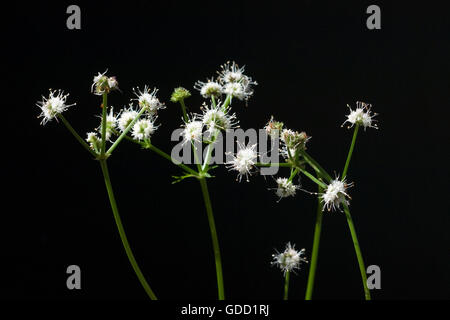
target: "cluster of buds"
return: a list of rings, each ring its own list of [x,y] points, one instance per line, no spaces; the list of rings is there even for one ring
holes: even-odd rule
[[[107,71],[106,71],[102,74],[103,73],[98,73],[98,75],[94,77],[93,82],[91,89],[92,92],[97,95],[102,95],[105,93],[109,93],[109,92],[114,90],[118,90],[118,82],[114,76],[110,77],[109,77],[105,75]]]

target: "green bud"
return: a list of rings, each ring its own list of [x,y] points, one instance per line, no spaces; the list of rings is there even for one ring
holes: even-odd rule
[[[175,103],[185,99],[191,96],[191,93],[186,89],[182,87],[177,87],[179,88],[175,88],[171,96],[171,98],[170,100]]]

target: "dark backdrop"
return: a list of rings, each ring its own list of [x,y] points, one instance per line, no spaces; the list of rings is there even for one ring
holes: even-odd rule
[[[53,121],[42,128],[35,103],[50,88],[61,88],[71,93],[69,101],[78,103],[64,115],[82,135],[97,126],[100,98],[89,93],[93,75],[108,68],[109,74],[117,76],[123,93],[111,93],[110,104],[121,108],[132,96],[132,87],[147,85],[159,87],[159,98],[168,105],[159,115],[161,126],[153,138],[154,144],[169,152],[171,148],[170,133],[182,123],[179,106],[168,101],[172,90],[179,85],[192,89],[193,97],[187,101],[191,111],[198,112],[203,99],[192,88],[195,81],[214,75],[220,64],[230,59],[247,66],[246,72],[259,82],[249,104],[233,103],[243,128],[261,128],[272,114],[295,130],[304,130],[313,136],[308,150],[329,172],[342,170],[353,131],[340,127],[348,111],[345,105],[360,100],[372,103],[381,129],[360,131],[348,178],[357,183],[351,191],[351,206],[366,264],[380,265],[382,290],[372,292],[375,299],[450,298],[449,213],[447,204],[448,180],[449,59],[448,20],[443,6],[376,2],[382,9],[382,29],[373,31],[366,29],[366,9],[372,2],[322,2],[310,1],[255,3],[212,2],[200,5],[172,2],[128,2],[79,3],[82,11],[82,30],[73,31],[66,29],[67,4],[19,3],[5,13],[3,75],[7,82],[2,86],[3,120],[1,237],[2,298],[83,299],[147,299],[129,264],[116,229],[98,164],[84,151],[62,125]],[[215,272],[209,231],[198,182],[190,180],[174,185],[170,176],[180,174],[178,168],[156,155],[124,142],[109,161],[112,179],[122,217],[132,248],[152,287],[161,299],[216,299]],[[280,299],[282,291],[282,272],[270,266],[271,254],[289,241],[311,253],[316,200],[305,192],[277,203],[272,180],[256,176],[248,183],[235,183],[235,175],[221,166],[209,182],[222,253],[227,298]],[[343,213],[325,214],[314,298],[361,299],[363,295],[357,262]],[[75,263],[82,269],[82,291],[66,290],[66,268]],[[291,298],[304,298],[308,267],[291,279]],[[314,185],[304,179],[304,189],[315,190]]]

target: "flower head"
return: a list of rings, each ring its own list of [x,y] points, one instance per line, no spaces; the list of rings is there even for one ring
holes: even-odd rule
[[[87,138],[86,140],[90,145],[90,147],[94,150],[98,152],[100,150],[101,146],[101,140],[97,135],[95,132],[90,132],[87,134]]]
[[[235,128],[238,122],[235,114],[229,114],[230,108],[224,110],[219,103],[216,107],[212,106],[210,107],[204,104],[202,109],[204,113],[200,117],[203,123],[208,129],[211,133],[215,130],[226,130],[230,129]]]
[[[141,108],[146,108],[147,111],[149,115],[153,115],[156,114],[159,109],[164,109],[165,105],[159,101],[159,100],[156,96],[158,89],[155,88],[151,91],[149,87],[145,85],[143,90],[138,89],[133,89],[137,98],[138,103]]]
[[[64,94],[63,90],[56,90],[54,91],[50,89],[48,98],[42,96],[42,101],[37,102],[37,106],[41,109],[41,114],[37,117],[42,117],[41,125],[44,125],[51,120],[66,110],[71,106],[75,105],[75,103],[68,105],[66,104],[66,100],[69,94]]]
[[[171,96],[171,101],[174,102],[178,102],[187,98],[191,96],[191,93],[186,89],[182,87],[177,87],[179,88],[175,88]]]
[[[132,132],[132,137],[137,140],[141,141],[142,140],[149,139],[152,134],[157,130],[158,126],[155,126],[155,123],[156,117],[149,117],[147,118],[140,119],[133,125]]]
[[[321,198],[324,205],[323,208],[325,211],[325,207],[329,211],[339,209],[341,203],[349,204],[347,198],[351,198],[346,192],[349,187],[353,186],[353,183],[348,184],[343,180],[336,178],[330,182],[326,189],[324,193],[320,195]]]
[[[279,138],[283,128],[283,122],[275,121],[273,115],[267,124],[264,128],[269,136],[272,138],[270,139],[277,139]]]
[[[272,265],[277,265],[284,273],[293,271],[296,269],[300,269],[302,263],[309,263],[304,256],[306,251],[304,248],[299,251],[295,250],[295,245],[291,245],[289,241],[286,246],[285,251],[281,253],[272,254],[273,258]]]
[[[343,126],[346,122],[350,122],[349,129],[355,125],[359,125],[364,127],[365,130],[368,127],[378,129],[377,125],[372,122],[374,122],[373,118],[378,114],[371,114],[371,104],[357,101],[356,104],[356,109],[353,111],[349,105],[346,106],[350,109],[350,114],[347,115],[347,118],[342,125]]]
[[[243,175],[245,175],[248,182],[248,175],[251,175],[251,171],[254,167],[257,160],[258,155],[255,149],[256,149],[257,144],[250,146],[245,147],[245,148],[238,143],[240,149],[237,153],[233,158],[233,159],[227,162],[226,165],[230,170],[234,170],[238,171],[238,180],[241,181]]]
[[[126,108],[121,111],[117,121],[120,131],[123,132],[139,114],[138,112],[134,110],[132,104],[131,105],[130,103],[129,108]]]
[[[97,76],[94,76],[93,83],[91,87],[91,91],[95,94],[97,95],[101,95],[105,93],[108,93],[113,90],[117,90],[118,88],[118,82],[115,77],[109,77],[105,75],[107,71],[106,70],[103,74],[99,72]]]
[[[203,131],[203,127],[204,125],[202,121],[197,120],[195,116],[194,117],[194,118],[185,123],[185,126],[181,134],[183,137],[183,145],[189,142],[189,143],[194,141],[201,142],[202,138]]]
[[[222,86],[218,83],[212,80],[207,80],[207,82],[197,81],[194,86],[195,89],[199,90],[201,95],[205,98],[216,97],[220,97],[223,91],[223,90]]]
[[[294,157],[298,149],[302,150],[306,149],[306,144],[311,137],[304,132],[300,132],[294,131],[290,129],[283,129],[281,132],[280,139],[283,145],[281,152],[284,158],[289,159],[292,157]]]
[[[248,100],[252,96],[254,92],[251,85],[257,85],[257,81],[253,81],[251,77],[244,75],[244,71],[245,67],[240,67],[234,62],[228,62],[221,66],[222,70],[219,74],[219,82],[224,85],[224,93],[240,100]]]
[[[280,177],[276,179],[277,186],[276,190],[276,194],[279,198],[279,201],[280,199],[288,197],[293,196],[296,194],[296,190],[299,189],[299,185],[294,185],[293,182],[286,178],[285,178]]]

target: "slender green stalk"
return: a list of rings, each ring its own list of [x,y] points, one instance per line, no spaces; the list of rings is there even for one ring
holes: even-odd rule
[[[288,300],[289,283],[290,277],[290,272],[288,271],[286,271],[285,276],[284,293],[283,301],[284,300]]]
[[[106,143],[106,134],[107,110],[107,103],[108,103],[107,99],[108,95],[107,93],[103,93],[102,113],[101,138],[101,148],[100,153],[102,157],[105,155]]]
[[[65,118],[62,114],[58,114],[58,118],[61,119],[61,120],[66,127],[80,143],[81,145],[95,157],[97,157],[97,155],[89,146],[78,134],[73,128],[70,124]]]
[[[302,150],[300,150],[300,152],[307,163],[322,177],[328,182],[330,182],[332,179],[330,175],[309,155],[306,151]]]
[[[348,206],[344,202],[343,207],[344,205],[344,210],[347,220],[351,235],[357,257],[359,267],[363,284],[364,291],[366,300],[371,300],[370,290],[368,289],[367,284],[367,279],[366,270],[361,251],[359,243],[354,225]]]
[[[217,280],[218,290],[218,296],[219,300],[224,300],[225,298],[223,277],[221,257],[218,239],[214,218],[212,207],[207,185],[205,178],[199,179],[203,195],[205,205],[207,213],[210,230],[211,234],[214,253],[216,269]]]
[[[129,244],[123,227],[117,206],[114,194],[111,183],[108,169],[107,164],[105,159],[101,159],[100,163],[106,186],[111,206],[115,220],[122,242],[124,248],[126,252],[128,258],[138,278],[144,289],[148,295],[152,300],[157,300],[156,296],[150,287],[140,269],[136,261]]]
[[[149,144],[149,149],[153,151],[159,155],[172,162],[173,163],[174,163],[172,157],[166,153],[155,146],[151,144]],[[178,166],[191,174],[198,176],[198,173],[182,163],[176,163]]]
[[[318,201],[316,219],[314,234],[313,246],[311,256],[310,270],[309,271],[305,300],[311,300],[313,292],[314,287],[315,277],[317,266],[318,256],[320,244],[320,239],[322,227],[323,211],[322,203],[320,197],[318,197]],[[323,189],[319,184],[318,187],[318,193],[320,194]]]
[[[319,187],[325,188],[328,186],[321,181],[315,177],[307,171],[305,169],[299,168],[297,169],[301,172],[311,180],[316,183]]]
[[[180,103],[183,115],[184,121],[187,122],[188,122],[189,119],[187,114],[186,107],[184,101],[184,99],[182,99],[179,101]]]
[[[145,107],[142,107],[138,114],[130,123],[127,127],[108,150],[106,153],[107,155],[111,155],[111,154],[114,150],[125,137],[129,131],[134,125],[138,119],[139,119],[146,109]]]
[[[342,175],[342,179],[344,179],[346,177],[348,169],[352,155],[354,148],[358,132],[359,128],[359,126],[360,125],[356,124],[354,130],[351,145],[348,153],[347,158],[344,169]]]

